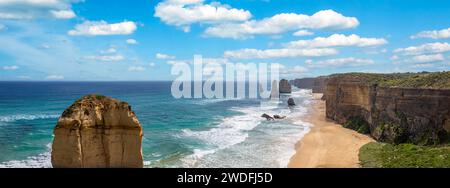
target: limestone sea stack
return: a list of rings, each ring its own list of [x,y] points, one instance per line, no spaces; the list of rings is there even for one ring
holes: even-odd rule
[[[124,102],[108,97],[97,95],[88,95],[78,100],[63,112],[54,130],[54,137],[51,160],[54,168],[143,168],[143,160],[141,147],[143,134],[141,126],[135,114],[128,103]]]
[[[279,93],[291,93],[292,91],[291,85],[290,84],[288,80],[284,79],[282,79],[279,84]]]

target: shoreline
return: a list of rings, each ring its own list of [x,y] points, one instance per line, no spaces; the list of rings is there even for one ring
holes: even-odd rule
[[[311,110],[302,120],[313,125],[309,133],[306,134],[296,145],[296,153],[291,158],[288,165],[288,168],[356,168],[360,167],[358,154],[361,147],[365,144],[376,141],[368,136],[346,128],[327,119],[325,115],[325,101],[321,101],[322,94],[313,94],[313,102]]]

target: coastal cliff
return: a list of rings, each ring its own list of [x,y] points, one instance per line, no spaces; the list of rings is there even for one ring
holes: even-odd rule
[[[317,78],[303,78],[299,79],[295,79],[290,81],[291,85],[292,85],[298,88],[307,89],[312,89],[314,85],[314,83],[316,79]]]
[[[124,102],[104,96],[94,95],[88,95],[78,100],[63,112],[54,130],[54,139],[52,147],[52,165],[56,168],[139,168],[143,167],[143,160],[141,148],[143,134],[141,126],[135,114],[131,109],[130,105]]]
[[[347,74],[333,75],[327,78],[324,89],[324,97],[326,100],[326,116],[331,119],[341,124],[345,127],[357,130],[358,132],[370,134],[376,140],[389,143],[413,143],[423,145],[430,145],[448,142],[450,137],[450,90],[449,86],[450,76],[450,72],[445,72],[441,73],[405,74],[388,75],[374,74],[359,74],[355,73]]]
[[[290,81],[291,84],[298,88],[305,89],[312,89],[313,93],[324,93],[324,89],[326,86],[328,76],[322,76],[321,77],[311,78],[305,78],[295,79]]]

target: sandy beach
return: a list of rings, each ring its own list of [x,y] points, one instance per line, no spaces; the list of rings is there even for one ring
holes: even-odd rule
[[[301,140],[297,144],[297,152],[291,159],[288,167],[293,168],[355,168],[360,167],[358,157],[359,149],[366,144],[375,140],[366,135],[360,134],[352,130],[344,128],[340,125],[328,120],[325,115],[325,101],[320,100],[323,94],[314,94],[314,99],[311,112],[302,120],[313,125],[310,132]]]

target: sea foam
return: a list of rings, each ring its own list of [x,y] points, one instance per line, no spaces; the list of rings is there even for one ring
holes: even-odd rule
[[[287,167],[290,159],[296,152],[295,147],[296,143],[309,131],[310,124],[300,121],[301,117],[307,113],[307,106],[311,98],[311,92],[306,90],[295,91],[291,96],[297,98],[298,105],[293,109],[289,109],[279,101],[268,101],[264,102],[259,106],[232,108],[231,110],[241,112],[241,114],[225,118],[215,127],[208,130],[196,131],[188,129],[182,129],[182,136],[198,139],[207,145],[202,148],[197,148],[193,150],[193,154],[187,156],[182,159],[185,167]],[[260,117],[262,113],[275,114],[289,117],[286,119],[269,122]]]
[[[55,114],[18,114],[18,115],[0,116],[0,122],[13,122],[23,120],[29,120],[27,121],[42,119],[54,119],[59,118],[59,115]]]
[[[0,163],[0,168],[52,168],[51,159],[51,143],[50,143],[48,144],[47,145],[47,151],[43,153],[36,156],[31,156],[24,160],[15,160],[9,161],[2,163]]]

